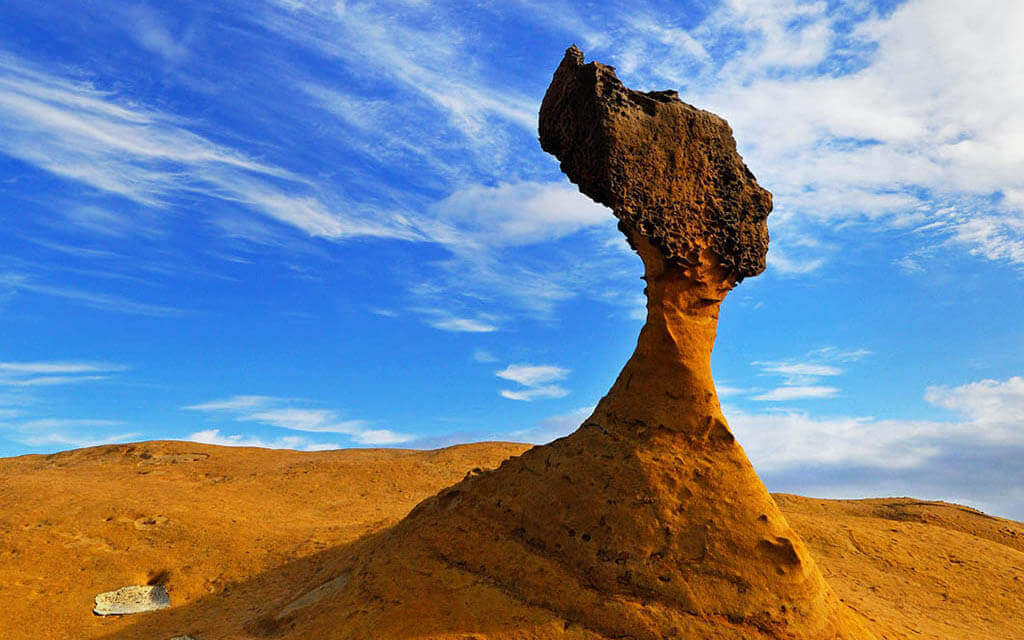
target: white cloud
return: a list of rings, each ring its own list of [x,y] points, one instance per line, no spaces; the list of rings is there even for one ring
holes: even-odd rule
[[[970,419],[976,421],[992,422],[1010,420],[1024,420],[1024,377],[1012,377],[1005,381],[983,380],[952,388],[940,386],[928,387],[925,398],[934,405],[961,412]]]
[[[775,388],[767,392],[753,396],[753,400],[775,402],[814,398],[826,398],[834,396],[838,393],[839,389],[835,387],[810,385],[794,385]]]
[[[83,383],[107,379],[113,373],[124,371],[128,368],[118,364],[98,362],[71,362],[55,361],[13,362],[0,362],[0,386],[15,387],[36,387]]]
[[[445,310],[436,308],[420,307],[412,310],[424,316],[427,324],[432,327],[441,330],[455,332],[480,333],[489,333],[499,330],[496,323],[497,317],[490,314],[479,314],[476,318],[459,317]]]
[[[410,441],[412,437],[408,435],[394,432],[389,430],[377,429],[367,429],[354,434],[353,439],[357,442],[368,445],[389,445],[398,444]]]
[[[852,362],[860,360],[872,354],[871,350],[863,348],[850,350],[845,350],[835,347],[828,346],[819,348],[809,352],[808,357],[837,362]]]
[[[94,373],[116,371],[122,371],[127,368],[122,365],[98,362],[38,361],[36,362],[0,362],[0,372],[26,373],[31,374],[67,374]]]
[[[525,386],[531,386],[563,379],[569,374],[570,370],[551,365],[512,364],[495,373],[498,377],[516,382]]]
[[[784,249],[780,247],[778,239],[770,247],[767,257],[767,265],[777,273],[788,276],[795,275],[804,275],[816,271],[824,265],[826,261],[824,257],[793,257]]]
[[[69,428],[94,427],[101,426],[112,426],[121,425],[120,421],[100,419],[69,419],[46,418],[42,419],[35,419],[21,423],[19,427],[24,430],[39,430]]]
[[[723,384],[715,384],[715,391],[719,397],[724,397],[737,395],[741,395],[747,392],[745,389]]]
[[[287,170],[258,161],[237,150],[214,142],[186,128],[176,117],[128,103],[85,82],[78,82],[51,75],[16,57],[0,52],[0,151],[49,172],[134,201],[150,207],[162,207],[171,196],[197,193],[238,204],[247,209],[311,234],[334,239],[361,235],[411,239],[419,236],[401,217],[377,210],[372,217],[350,214],[361,207],[337,199],[336,206],[328,205],[329,196],[318,192],[308,181]]]
[[[494,373],[497,377],[515,382],[526,388],[515,390],[501,390],[500,395],[508,399],[524,401],[530,401],[542,398],[559,398],[568,395],[569,391],[556,384],[548,384],[565,379],[571,371],[557,366],[549,365],[514,364]]]
[[[575,186],[563,182],[551,183],[522,182],[518,183],[502,183],[495,186],[472,184],[460,188],[438,203],[435,208],[436,219],[442,226],[433,232],[440,242],[454,245],[469,243],[473,246],[510,246],[535,243],[557,239],[589,226],[610,224],[612,216],[610,211],[581,194]]]
[[[336,412],[328,410],[317,409],[279,408],[241,415],[236,419],[241,420],[259,422],[283,428],[302,431],[347,434],[352,435],[357,441],[368,431],[364,428],[369,424],[363,420],[338,421]]]
[[[933,405],[960,412],[968,421],[961,427],[974,436],[1001,443],[1024,443],[1024,377],[1012,377],[1004,381],[983,380],[955,387],[932,386],[926,390],[925,399]]]
[[[448,123],[469,138],[487,139],[494,133],[487,128],[495,120],[516,125],[533,133],[536,115],[533,100],[503,87],[486,83],[475,71],[474,66],[465,64],[465,34],[456,32],[450,24],[435,28],[436,21],[426,22],[432,26],[409,26],[418,12],[415,5],[405,5],[400,13],[391,7],[368,4],[340,5],[330,1],[278,0],[284,11],[270,14],[264,23],[266,27],[328,56],[343,60],[357,68],[371,68],[379,78],[412,93],[447,115]]]
[[[29,446],[42,447],[82,448],[127,442],[137,439],[143,434],[139,432],[130,432],[94,437],[83,437],[57,433],[53,433],[34,436],[24,436],[16,440]]]
[[[1005,260],[1013,263],[1024,264],[1024,215],[1007,212],[997,216],[977,216],[949,226],[950,242],[966,246],[971,253],[992,260]]]
[[[981,445],[1000,447],[1024,445],[1024,378],[1012,377],[1004,381],[984,380],[955,387],[929,387],[923,396],[930,404],[960,412],[964,421],[880,420],[870,417],[840,417],[817,419],[803,412],[787,412],[764,414],[750,414],[731,407],[725,408],[729,421],[758,470],[772,472],[808,465],[837,468],[841,467],[918,468],[941,454],[953,456]]]
[[[186,439],[191,441],[224,446],[240,446],[279,449],[290,449],[310,451],[332,450],[342,448],[339,444],[331,442],[317,442],[303,436],[286,436],[270,440],[257,437],[238,434],[222,435],[219,429],[209,429],[190,434]],[[410,440],[409,436],[386,430],[365,430],[352,435],[354,442],[366,445],[389,445],[398,444]]]
[[[75,384],[84,382],[104,380],[109,378],[109,376],[37,376],[39,377],[17,379],[13,380],[0,378],[0,385],[19,386],[24,387],[45,386],[49,386],[69,384]]]
[[[273,440],[266,440],[256,437],[240,435],[222,435],[218,429],[209,429],[190,434],[185,440],[206,444],[226,446],[255,447],[273,449],[291,449],[311,451],[329,450],[341,448],[336,444],[314,442],[302,436],[287,436]]]
[[[299,430],[308,430],[315,429],[334,419],[337,415],[333,411],[318,409],[280,408],[245,414],[238,419],[262,422],[288,429]]]
[[[472,357],[475,362],[486,363],[496,362],[497,358],[493,354],[486,350],[477,348],[479,349],[474,350]]]
[[[126,441],[140,437],[142,433],[124,431],[123,423],[117,420],[101,419],[38,417],[38,406],[47,406],[43,389],[56,386],[86,383],[104,380],[129,369],[125,365],[100,361],[58,360],[40,360],[36,361],[0,361],[0,401],[0,431],[8,440],[48,450],[86,447]]]
[[[602,13],[586,14],[562,3],[537,11],[538,19],[560,25],[577,39],[590,40],[587,55],[618,66],[627,84],[651,88],[681,88],[683,99],[724,116],[731,123],[747,163],[775,196],[776,211],[770,219],[774,243],[768,262],[778,273],[800,275],[820,269],[829,255],[813,251],[794,252],[785,240],[790,231],[867,222],[873,230],[891,230],[928,222],[939,222],[938,231],[981,257],[1024,265],[1024,172],[1024,83],[1024,59],[1017,52],[1016,36],[1024,27],[1024,4],[1010,0],[952,3],[945,0],[913,0],[883,14],[869,4],[764,0],[756,2],[723,2],[699,24],[671,37],[658,25],[672,25],[670,16],[651,21],[644,9],[629,10],[601,27]],[[949,219],[943,211],[945,201],[959,204],[959,216]],[[590,37],[605,28],[610,37]],[[713,59],[700,53],[714,50]]]
[[[834,386],[821,384],[821,378],[834,377],[844,374],[844,369],[829,363],[854,362],[870,354],[867,349],[845,350],[830,346],[809,351],[804,360],[768,361],[757,361],[750,363],[760,368],[760,375],[776,376],[782,378],[783,385],[751,397],[755,401],[782,402],[791,400],[834,397],[840,390]]]
[[[539,93],[524,96],[494,78],[478,56],[491,44],[444,7],[405,3],[345,4],[316,0],[280,1],[280,10],[267,13],[261,21],[269,29],[284,36],[385,91],[386,97],[355,94],[348,78],[322,74],[312,79],[297,71],[297,93],[319,111],[325,111],[346,146],[373,164],[405,169],[399,202],[418,203],[404,216],[424,240],[441,245],[452,253],[451,258],[433,263],[437,276],[424,269],[423,282],[445,293],[440,299],[420,300],[416,304],[440,307],[459,295],[506,304],[539,316],[549,316],[556,305],[581,293],[594,293],[595,283],[606,281],[626,259],[616,254],[613,269],[608,259],[581,261],[569,252],[526,261],[521,252],[511,256],[510,248],[551,241],[596,228],[615,229],[613,216],[563,181],[550,182],[551,160],[538,153],[535,141]],[[461,305],[449,311],[452,317],[432,319],[431,325],[443,330],[481,332],[497,329],[495,321],[476,317],[477,308]],[[423,190],[439,195],[424,199]],[[522,154],[523,144],[533,151]]]
[[[126,9],[125,16],[128,27],[125,31],[145,49],[162,57],[169,62],[179,63],[185,60],[189,55],[189,50],[183,38],[174,38],[168,27],[157,13],[145,5],[137,5]]]
[[[510,436],[515,439],[538,444],[544,444],[569,434],[576,430],[586,418],[592,414],[596,407],[591,406],[578,408],[568,413],[551,416],[542,420],[535,426],[529,429],[511,432]]]
[[[100,429],[123,425],[120,421],[99,419],[77,419],[44,418],[24,421],[19,423],[4,425],[9,431],[8,437],[16,442],[35,447],[82,448],[124,442],[139,438],[143,434],[139,432],[97,433]]]
[[[90,308],[113,312],[156,317],[174,317],[186,315],[186,310],[168,306],[138,302],[116,295],[62,286],[54,286],[38,282],[22,274],[8,272],[0,274],[0,285],[6,285],[12,293],[28,292],[46,296],[60,298]]]
[[[339,420],[337,411],[325,409],[292,406],[294,402],[289,399],[262,395],[238,395],[229,398],[216,400],[183,407],[183,409],[207,412],[223,412],[229,414],[235,421],[256,423],[272,427],[304,432],[341,434],[360,444],[395,444],[412,440],[413,436],[385,429],[374,429],[369,421],[361,420]],[[246,444],[264,441],[257,438],[240,435],[222,436],[223,443],[212,439],[220,437],[218,429],[199,432],[209,437],[212,444],[243,443],[239,446],[271,446],[262,444]],[[308,441],[304,438],[292,436],[273,440],[274,448],[308,448]],[[289,442],[299,443],[293,446]],[[337,448],[334,444],[328,448]]]
[[[457,332],[484,333],[496,331],[497,327],[489,322],[468,318],[463,318],[452,316],[447,317],[439,317],[428,321],[428,325],[441,330]]]
[[[499,392],[502,397],[509,399],[529,402],[537,399],[548,398],[558,398],[565,397],[570,392],[566,389],[557,385],[543,385],[539,386],[516,390],[502,390]]]
[[[816,419],[805,413],[747,414],[730,408],[726,412],[729,422],[758,472],[772,472],[809,465],[824,467],[860,466],[887,468],[904,468],[921,466],[942,450],[928,438],[941,431],[942,423],[889,420],[880,421],[869,418],[844,417]]]
[[[763,372],[779,374],[785,376],[808,376],[812,377],[831,376],[836,376],[842,374],[843,370],[833,366],[820,364],[808,363],[768,362],[757,361],[751,364],[760,366]]]
[[[188,410],[211,411],[237,411],[265,407],[277,403],[280,399],[272,396],[254,395],[237,395],[232,397],[183,407]]]

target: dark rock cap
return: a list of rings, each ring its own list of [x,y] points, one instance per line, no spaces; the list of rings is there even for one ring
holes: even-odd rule
[[[574,45],[568,49],[546,93],[540,109],[539,130],[541,147],[561,160],[561,169],[581,192],[612,209],[628,238],[631,231],[642,235],[661,252],[668,264],[695,268],[707,250],[736,282],[764,271],[768,242],[766,219],[772,208],[772,194],[760,186],[738,153],[730,127],[724,119],[680,101],[676,91],[637,92],[624,86],[615,74],[614,68],[597,62],[584,63],[584,54]]]

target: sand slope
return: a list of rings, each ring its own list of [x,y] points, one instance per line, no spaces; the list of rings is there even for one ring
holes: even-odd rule
[[[344,587],[353,560],[421,500],[471,473],[490,468],[529,447],[511,443],[479,443],[435,451],[355,450],[310,453],[221,447],[177,442],[151,442],[0,460],[0,637],[11,640],[123,638],[165,640],[187,632],[200,639],[331,636],[346,622],[328,615],[332,595]],[[884,638],[983,639],[1016,640],[1024,636],[1024,525],[949,504],[900,499],[837,501],[775,495],[784,515],[805,541],[833,589]],[[126,584],[164,583],[174,604],[170,611],[102,619],[90,613],[94,595]],[[487,638],[487,629],[467,630],[458,638]],[[598,637],[559,631],[550,637]]]

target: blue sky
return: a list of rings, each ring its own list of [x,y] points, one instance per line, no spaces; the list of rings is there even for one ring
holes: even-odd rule
[[[580,196],[536,142],[536,110],[553,71],[570,42],[616,68],[627,85],[646,90],[674,88],[689,102],[728,118],[748,165],[775,197],[768,271],[735,289],[724,305],[713,367],[728,418],[770,489],[824,496],[908,495],[955,500],[1024,520],[1024,88],[1024,58],[1018,54],[1024,6],[1015,0],[878,2],[770,0],[612,3],[512,2],[484,3],[263,1],[38,3],[7,0],[0,34],[0,353],[0,455],[46,452],[106,442],[169,439],[310,449],[375,445],[429,447],[483,439],[545,441],[572,430],[607,389],[631,352],[643,318],[639,261],[620,238],[610,212]]]

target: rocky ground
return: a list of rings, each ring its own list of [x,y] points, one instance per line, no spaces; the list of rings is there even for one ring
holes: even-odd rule
[[[9,640],[130,638],[164,640],[187,634],[199,640],[275,637],[333,637],[346,621],[326,615],[333,596],[345,587],[354,558],[371,551],[387,530],[421,500],[466,476],[495,466],[529,447],[511,443],[479,443],[434,451],[364,450],[305,452],[220,447],[180,442],[150,442],[0,460],[0,637]],[[830,584],[846,604],[869,621],[879,638],[1019,640],[1024,634],[1024,525],[955,505],[900,498],[842,501],[775,495],[791,526],[801,535]],[[164,611],[118,617],[93,615],[94,596],[129,585],[163,585],[173,605]],[[463,629],[447,638],[487,638],[486,630]]]

